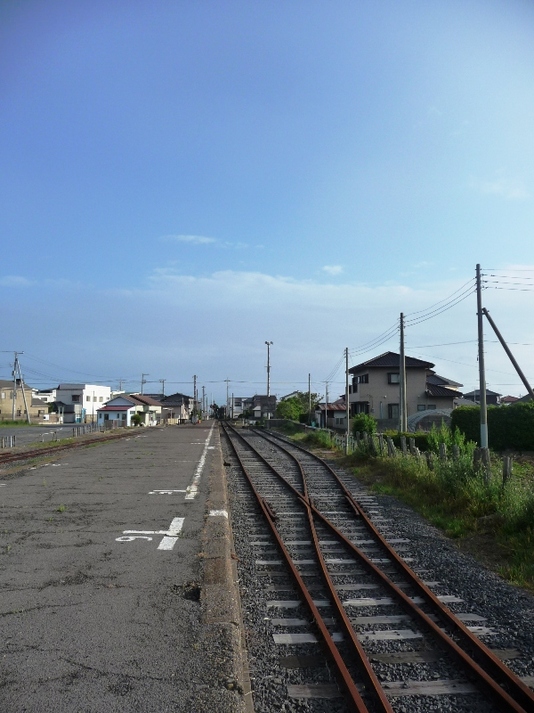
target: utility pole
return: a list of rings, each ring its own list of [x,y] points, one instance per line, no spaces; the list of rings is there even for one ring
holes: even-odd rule
[[[407,405],[406,382],[406,368],[405,355],[404,332],[404,316],[402,312],[400,315],[400,368],[399,372],[400,388],[400,433],[407,433]]]
[[[15,411],[17,392],[17,372],[21,388],[26,417],[28,424],[31,424],[30,413],[27,404],[23,378],[18,357],[19,354],[23,354],[25,352],[14,352],[13,380],[13,392],[12,415],[12,420],[15,420]]]
[[[197,412],[197,375],[193,375],[193,415],[196,416]]]
[[[270,394],[270,346],[274,343],[271,341],[265,341],[265,343],[267,347],[267,395],[269,398]]]
[[[228,377],[226,380],[225,378],[226,386],[226,418],[229,418],[230,413],[229,392],[229,385],[230,381]]]
[[[202,389],[202,418],[205,418],[206,416],[206,410],[207,412],[205,401],[205,387],[203,384]]]
[[[346,380],[345,389],[346,413],[346,433],[345,454],[348,455],[349,451],[350,417],[349,390],[349,366],[348,357],[349,351],[347,347],[345,350]]]
[[[325,384],[325,412],[324,427],[328,429],[328,381],[326,381]]]
[[[159,380],[162,385],[162,395],[165,396],[165,383],[166,379],[161,379]]]
[[[312,414],[311,413],[311,375],[309,372],[308,377],[308,408],[309,410],[308,425],[311,425]]]
[[[493,320],[490,316],[488,311],[486,308],[482,308],[482,312],[486,317],[493,329],[516,371],[526,388],[530,396],[534,401],[534,392],[527,379],[520,367]]]
[[[141,395],[143,395],[144,389],[144,384],[147,383],[145,377],[149,375],[148,373],[142,373],[141,384],[141,392],[140,390]]]
[[[480,447],[487,450],[489,441],[488,436],[487,413],[486,387],[485,376],[483,333],[483,313],[481,293],[481,277],[480,264],[476,264],[476,282],[477,304],[478,332],[478,349],[479,371],[480,407]]]

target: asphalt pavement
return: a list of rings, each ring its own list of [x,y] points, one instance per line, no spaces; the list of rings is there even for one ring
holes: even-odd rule
[[[232,649],[240,637],[235,632],[235,612],[219,611],[212,601],[229,597],[230,609],[237,603],[225,587],[232,575],[228,568],[230,551],[219,436],[214,423],[201,424],[131,430],[131,437],[66,453],[52,462],[13,472],[0,470],[0,613],[2,624],[0,679],[0,710],[4,713],[76,713],[184,711],[188,713],[241,710],[243,692]],[[225,545],[222,561],[220,546],[213,557],[209,550],[213,542]],[[208,581],[205,590],[212,599],[201,602],[207,563]]]

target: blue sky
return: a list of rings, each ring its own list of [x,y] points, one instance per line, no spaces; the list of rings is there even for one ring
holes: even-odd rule
[[[0,294],[3,339],[0,343],[0,378],[9,378],[14,351],[19,351],[26,380],[39,388],[70,380],[140,389],[141,373],[149,373],[146,390],[158,390],[160,378],[166,380],[165,390],[191,392],[193,373],[209,396],[222,403],[228,388],[238,396],[266,392],[266,340],[271,341],[271,388],[278,396],[311,384],[321,394],[328,379],[330,396],[345,389],[341,354],[349,347],[351,366],[398,346],[399,312],[407,314],[406,353],[435,362],[437,372],[463,383],[466,391],[477,388],[476,301],[472,288],[477,262],[486,276],[484,301],[528,377],[534,381],[531,281],[534,277],[534,5],[526,1],[399,1],[190,2],[154,0],[4,1],[0,7],[0,227],[1,231]],[[487,324],[486,362],[488,387],[506,395],[526,392]]]

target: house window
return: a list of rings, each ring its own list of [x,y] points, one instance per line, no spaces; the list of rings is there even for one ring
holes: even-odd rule
[[[103,398],[101,395],[99,398],[99,402],[103,402]]]
[[[420,413],[421,412],[426,410],[426,405],[424,404],[418,404],[417,409]]]
[[[91,399],[90,396],[86,396],[86,400],[88,403]]]
[[[436,410],[436,405],[434,404],[427,404],[427,410]]]
[[[369,383],[369,374],[364,374],[357,377],[357,382],[360,383]]]
[[[400,382],[400,375],[397,371],[396,373],[388,373],[388,384],[399,384]]]
[[[388,419],[398,419],[400,414],[399,409],[399,404],[397,404],[391,403],[393,404],[388,404]]]
[[[80,395],[72,395],[72,403],[79,403],[80,401]]]
[[[1,392],[0,397],[1,399],[5,399],[6,398],[5,393],[6,392]]]

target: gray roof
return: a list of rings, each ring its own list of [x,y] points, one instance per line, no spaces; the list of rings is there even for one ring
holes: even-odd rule
[[[349,373],[355,373],[358,371],[373,368],[392,368],[399,369],[400,365],[400,355],[397,353],[389,351],[382,354],[374,358],[354,366],[349,369]],[[421,360],[413,357],[405,356],[405,362],[406,368],[432,369],[434,365],[433,363]]]

